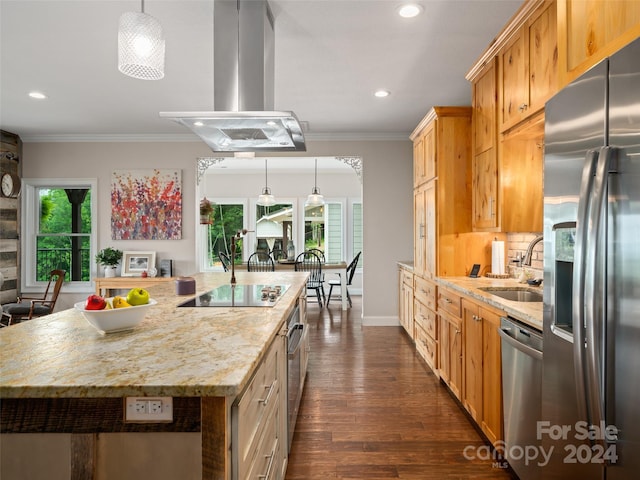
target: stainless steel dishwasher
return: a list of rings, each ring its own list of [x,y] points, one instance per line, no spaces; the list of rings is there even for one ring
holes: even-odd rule
[[[501,337],[503,394],[505,457],[521,480],[540,479],[540,473],[537,464],[539,459],[531,460],[521,454],[528,448],[540,446],[540,442],[537,438],[537,423],[541,418],[541,395],[542,373],[543,343],[542,334],[510,317],[502,317],[499,332]]]

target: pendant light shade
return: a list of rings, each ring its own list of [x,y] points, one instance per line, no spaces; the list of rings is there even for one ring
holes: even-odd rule
[[[267,173],[267,161],[265,158],[265,186],[262,192],[258,197],[257,204],[261,206],[273,206],[276,202],[274,197],[271,193],[269,186],[268,188]]]
[[[315,159],[315,175],[314,186],[311,193],[308,197],[305,203],[306,206],[320,206],[325,204],[324,198],[320,192],[317,186],[317,159]]]
[[[164,78],[165,48],[165,42],[162,27],[158,20],[151,16],[144,13],[144,0],[141,1],[142,12],[126,12],[120,17],[118,35],[118,68],[121,73],[137,79],[150,80],[158,80]]]

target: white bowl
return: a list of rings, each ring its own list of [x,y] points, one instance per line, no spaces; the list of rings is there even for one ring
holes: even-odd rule
[[[79,302],[74,304],[75,308],[83,313],[86,320],[94,327],[101,332],[110,333],[133,329],[137,325],[144,319],[149,308],[158,302],[150,298],[147,304],[122,308],[97,310],[85,310],[85,302]],[[108,297],[107,301],[113,300]]]

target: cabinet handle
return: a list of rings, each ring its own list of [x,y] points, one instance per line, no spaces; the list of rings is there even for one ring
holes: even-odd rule
[[[277,383],[277,379],[275,379],[272,383],[271,385],[265,385],[265,389],[268,388],[269,390],[265,398],[264,399],[260,399],[259,402],[263,404],[265,406],[267,405],[273,393],[276,389]]]
[[[490,197],[489,200],[489,212],[491,217],[495,216],[494,207],[494,201],[493,197]]]
[[[271,454],[267,456],[265,456],[265,458],[269,458],[269,462],[265,474],[258,475],[258,479],[262,479],[267,480],[271,477],[271,471],[274,463],[276,450],[277,450],[278,440],[277,438],[276,438]]]
[[[444,298],[445,303],[451,304],[453,302],[448,298]]]
[[[424,224],[421,223],[419,226],[419,238],[425,238],[424,229]]]
[[[461,333],[460,330],[456,330],[455,333],[457,335]]]
[[[529,106],[525,103],[524,103],[520,105],[518,109],[520,112],[524,112],[528,107]]]

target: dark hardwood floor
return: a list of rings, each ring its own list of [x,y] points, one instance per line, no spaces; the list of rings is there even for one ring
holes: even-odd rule
[[[417,354],[411,340],[400,327],[361,327],[361,297],[353,296],[354,306],[343,314],[337,301],[321,311],[316,303],[309,301],[310,356],[308,373],[289,460],[286,480],[341,479],[508,479],[513,478],[508,471],[492,466],[492,460],[467,459],[464,452],[473,453],[485,444],[460,407]]]

